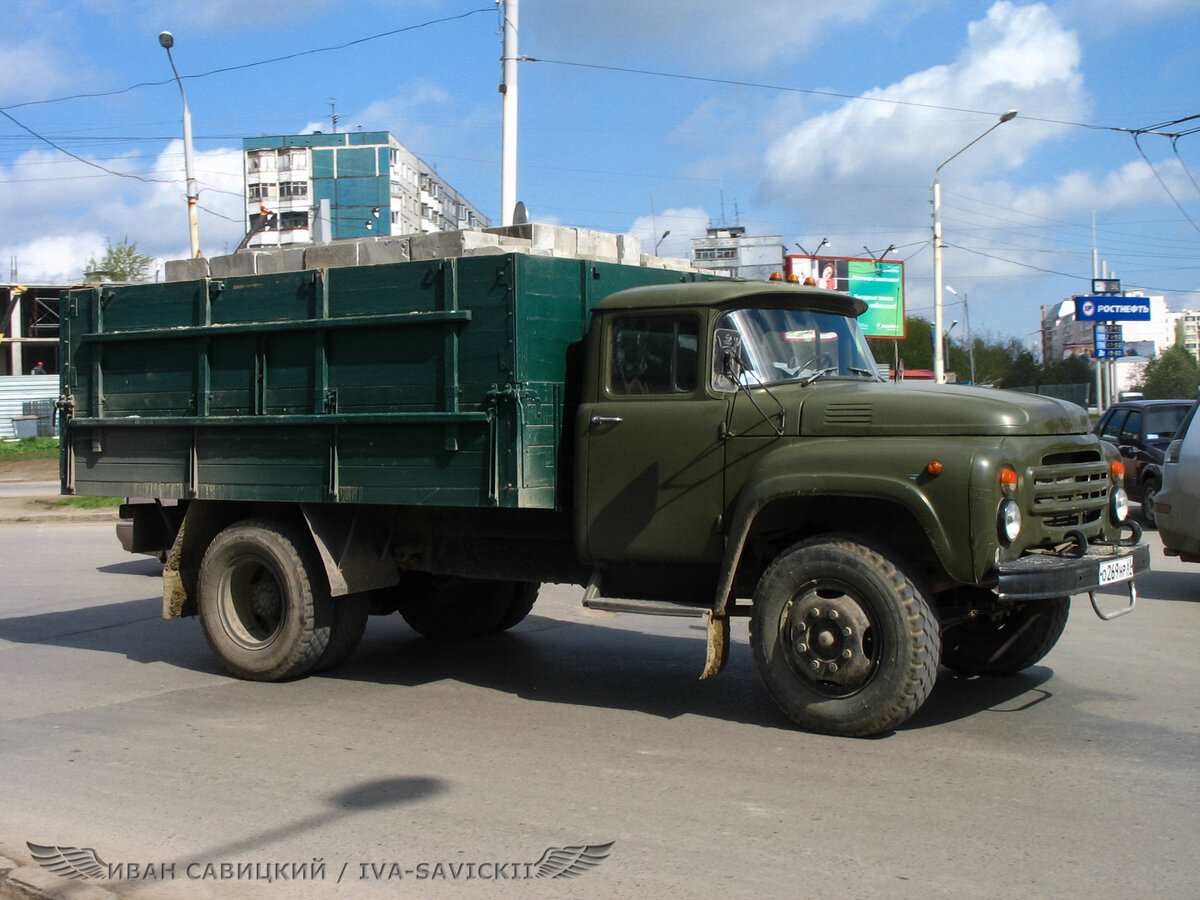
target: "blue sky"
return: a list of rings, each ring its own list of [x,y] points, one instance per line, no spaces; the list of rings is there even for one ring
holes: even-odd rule
[[[605,0],[521,0],[520,51],[538,61],[521,64],[518,194],[536,221],[641,234],[649,245],[668,229],[661,253],[684,256],[709,223],[735,223],[810,250],[827,237],[834,255],[859,256],[895,245],[905,261],[909,313],[932,318],[931,186],[935,167],[1014,107],[1020,114],[942,168],[946,283],[968,296],[975,334],[1027,340],[1039,330],[1039,308],[1090,288],[1093,213],[1099,254],[1127,287],[1165,295],[1171,309],[1200,308],[1200,135],[1140,137],[1148,163],[1127,131],[1200,114],[1200,2],[1191,0],[1068,0],[1040,3],[951,0],[743,0]],[[0,154],[0,249],[24,282],[78,278],[87,259],[125,236],[159,260],[184,257],[188,247],[178,91],[156,35],[170,29],[193,117],[200,191],[200,239],[206,256],[227,252],[241,239],[241,137],[331,129],[332,101],[342,130],[390,130],[490,217],[499,220],[500,20],[492,0],[258,0],[15,0],[6,5],[6,39],[0,53]],[[955,297],[947,293],[946,323],[963,318]],[[1200,126],[1200,117],[1165,129],[1178,133]]]

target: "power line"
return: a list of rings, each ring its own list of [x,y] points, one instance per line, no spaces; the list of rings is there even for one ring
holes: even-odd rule
[[[346,49],[350,47],[391,36],[469,17],[477,14],[495,12],[494,6],[471,10],[466,12],[359,38],[340,44],[306,50],[268,59],[213,69],[205,72],[181,75],[181,79],[195,79],[287,61],[305,56]],[[11,109],[83,99],[92,99],[123,94],[140,88],[161,86],[174,83],[174,77],[158,81],[147,81],[108,91],[83,93],[50,99],[27,101],[0,107],[0,112]]]
[[[1191,224],[1193,228],[1200,232],[1200,227],[1184,209],[1182,205],[1171,191],[1141,146],[1139,139],[1141,133],[1149,133],[1147,132],[1142,132],[1138,133],[1133,133],[1132,137],[1137,148],[1143,159],[1149,167],[1161,186],[1184,217]]]
[[[113,176],[129,178],[145,183],[174,184],[180,183],[178,179],[168,180],[149,178],[134,174],[117,171],[98,164],[76,154],[50,139],[36,132],[16,119],[4,109],[0,107],[0,114],[31,135],[64,154],[86,165],[97,169]]]

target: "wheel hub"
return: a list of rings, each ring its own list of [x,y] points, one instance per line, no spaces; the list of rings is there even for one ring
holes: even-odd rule
[[[785,652],[793,669],[809,680],[832,683],[855,688],[865,682],[872,671],[872,662],[865,648],[864,641],[870,626],[870,620],[858,602],[844,593],[811,591],[788,602],[784,612],[783,635]]]

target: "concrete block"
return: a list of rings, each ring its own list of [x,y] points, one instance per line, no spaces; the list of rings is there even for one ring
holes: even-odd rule
[[[189,281],[202,279],[210,276],[209,262],[208,258],[192,258],[194,259],[170,260],[166,261],[164,267],[164,277],[167,282]]]
[[[480,231],[465,230],[454,232],[439,232],[413,237],[410,243],[412,260],[426,260],[464,256],[470,251],[476,251],[471,255],[479,255],[479,251],[489,248],[495,248],[499,253],[499,235]]]
[[[528,223],[523,225],[504,226],[485,229],[486,232],[530,242],[530,253],[534,255],[546,255],[573,258],[578,255],[577,229],[567,227],[536,223]]]
[[[642,240],[639,236],[631,234],[616,235],[617,245],[617,258],[620,263],[630,265],[641,265]]]
[[[411,259],[410,237],[380,237],[361,241],[359,247],[359,265],[375,265],[391,263],[406,262]]]
[[[695,271],[692,266],[690,260],[681,258],[673,258],[659,257],[642,253],[641,260],[641,265],[648,268],[654,268],[684,271]]]
[[[215,278],[249,275],[255,275],[257,251],[241,251],[229,255],[213,257],[209,261],[210,275]]]
[[[304,258],[305,250],[301,247],[292,247],[268,251],[262,251],[258,253],[256,261],[257,274],[274,274],[304,270]]]
[[[359,264],[359,241],[349,240],[309,246],[304,249],[304,269],[332,268],[354,266]]]
[[[578,258],[599,261],[615,261],[619,259],[617,235],[583,228],[576,229],[577,249]]]

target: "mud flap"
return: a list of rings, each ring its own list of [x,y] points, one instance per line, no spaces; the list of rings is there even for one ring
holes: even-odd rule
[[[706,664],[700,678],[702,680],[720,673],[727,664],[729,657],[730,629],[729,618],[710,611],[708,614]]]

